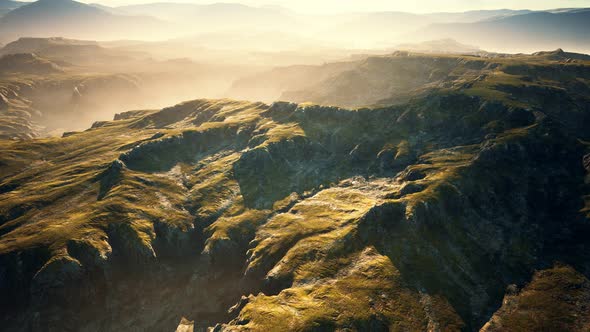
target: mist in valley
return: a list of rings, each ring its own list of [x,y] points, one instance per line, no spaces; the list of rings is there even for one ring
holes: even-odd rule
[[[495,10],[448,13],[419,14],[400,12],[301,13],[281,7],[264,6],[260,7],[226,3],[204,5],[165,3],[144,4],[115,7],[64,0],[41,0],[34,2],[3,1],[0,22],[0,40],[5,45],[0,51],[0,76],[2,100],[16,120],[21,115],[18,126],[29,126],[35,135],[50,135],[87,128],[95,121],[111,119],[115,113],[131,109],[157,109],[183,101],[198,98],[231,98],[269,102],[280,99],[328,103],[338,106],[372,106],[379,98],[361,98],[355,103],[339,102],[337,98],[297,98],[298,91],[336,89],[340,76],[360,69],[370,57],[386,56],[400,50],[428,54],[462,54],[493,58],[505,53],[525,53],[563,48],[569,51],[588,52],[590,41],[587,33],[590,11],[583,9],[537,11],[521,10]],[[353,91],[360,83],[350,85]]]

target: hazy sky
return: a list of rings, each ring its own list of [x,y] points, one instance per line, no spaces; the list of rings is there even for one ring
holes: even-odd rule
[[[243,0],[239,1],[225,0],[114,0],[82,0],[88,3],[97,2],[107,5],[122,5],[155,2],[178,2],[204,4],[216,2],[234,2],[252,5],[278,5],[299,11],[311,13],[321,13],[349,11],[376,11],[387,10],[417,12],[464,11],[468,10],[508,8],[513,9],[540,9],[574,7],[590,7],[590,0],[447,0],[443,1],[439,0]]]

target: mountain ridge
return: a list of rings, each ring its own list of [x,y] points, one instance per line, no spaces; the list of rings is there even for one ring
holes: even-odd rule
[[[115,15],[96,7],[72,0],[38,0],[19,7],[9,12],[0,19],[0,38],[11,41],[20,37],[50,37],[63,36],[73,38],[86,38],[95,39],[90,36],[96,36],[98,30],[105,38],[114,39],[121,30],[127,30],[130,36],[137,36],[140,30],[147,31],[167,28],[164,23],[153,18],[145,17]]]
[[[393,105],[356,109],[287,102],[262,103],[220,99],[196,99],[157,110],[131,111],[117,114],[112,121],[95,122],[88,130],[67,133],[61,138],[0,142],[0,180],[0,290],[7,295],[0,299],[3,326],[10,331],[41,326],[48,329],[173,330],[183,316],[197,328],[215,327],[219,331],[348,329],[393,329],[424,330],[433,325],[453,331],[477,331],[489,322],[520,321],[510,305],[503,308],[503,298],[525,305],[532,289],[540,299],[552,294],[551,290],[581,285],[578,303],[569,303],[566,296],[537,304],[538,313],[570,308],[575,312],[585,312],[590,251],[587,245],[588,172],[583,166],[590,151],[588,130],[590,90],[584,78],[590,76],[589,64],[581,59],[569,63],[550,54],[479,57],[401,54],[367,60],[360,69],[398,61],[420,74],[427,63],[456,64],[453,82]],[[554,322],[574,332],[586,323],[586,315]],[[545,293],[541,286],[549,280],[551,288]]]
[[[494,18],[484,21],[472,23],[450,23],[435,24],[417,32],[433,38],[453,36],[462,42],[473,43],[477,41],[479,46],[484,48],[505,51],[517,48],[518,44],[527,45],[527,52],[542,45],[547,48],[555,48],[562,47],[585,53],[589,52],[589,40],[584,32],[590,27],[589,22],[590,12],[586,10],[576,10],[556,13],[548,12],[536,12],[506,17]],[[501,37],[509,34],[511,37],[508,41]]]

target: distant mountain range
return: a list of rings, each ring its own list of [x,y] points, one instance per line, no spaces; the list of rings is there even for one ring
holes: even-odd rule
[[[507,17],[517,15],[527,14],[534,11],[528,10],[520,10],[501,9],[497,10],[477,10],[462,12],[455,13],[451,12],[427,14],[425,15],[436,21],[442,23],[444,22],[449,23],[471,23],[489,19],[503,17]]]
[[[15,9],[27,3],[17,1],[7,0],[0,0],[0,9],[3,10],[10,10]]]
[[[0,0],[0,17],[17,8],[25,4],[27,3],[9,0]]]
[[[150,16],[165,20],[179,22],[184,22],[188,21],[194,23],[194,19],[199,18],[201,24],[211,23],[225,26],[232,23],[257,25],[270,24],[284,25],[290,22],[284,21],[288,17],[297,15],[280,8],[255,7],[234,3],[217,3],[202,5],[186,3],[152,3],[148,4],[131,5],[113,8],[114,12],[121,14]]]
[[[123,36],[136,38],[148,36],[155,37],[164,32],[167,27],[165,23],[157,19],[148,17],[115,15],[99,8],[71,0],[40,0],[20,6],[6,14],[0,19],[0,39],[6,41],[15,39],[19,37],[43,37],[66,36],[72,38],[101,39],[118,39]]]
[[[475,43],[483,48],[504,51],[511,51],[517,49],[521,51],[528,52],[538,49],[566,48],[587,53],[590,49],[590,9],[564,9],[545,12],[532,12],[519,15],[503,16],[472,23],[451,23],[433,24],[420,30],[417,34],[422,37],[433,39],[451,37],[466,43]]]
[[[224,38],[235,33],[273,31],[296,36],[300,45],[312,40],[319,48],[322,43],[335,47],[353,49],[390,49],[396,45],[451,38],[462,44],[475,45],[491,51],[514,52],[530,52],[540,49],[566,48],[579,52],[590,52],[590,9],[580,8],[568,8],[539,11],[502,9],[448,13],[416,14],[401,12],[376,12],[327,15],[307,15],[296,13],[280,7],[256,7],[232,3],[217,3],[206,5],[183,3],[153,3],[116,7],[110,7],[99,4],[85,4],[71,0],[41,0],[31,3],[0,0],[0,41],[6,43],[21,37],[50,37],[59,36],[94,40],[147,39],[164,39],[202,35],[217,35],[221,37],[212,44],[232,45],[236,38]],[[194,38],[194,44],[202,41]],[[199,44],[204,47],[212,47],[207,44]]]

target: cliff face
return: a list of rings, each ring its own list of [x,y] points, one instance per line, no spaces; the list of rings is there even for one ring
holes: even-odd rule
[[[195,100],[157,111],[137,111],[118,114],[113,121],[95,123],[91,129],[56,138],[18,142],[0,141],[0,276],[2,326],[7,330],[174,330],[183,316],[197,328],[211,326],[218,330],[388,330],[437,331],[519,329],[532,309],[540,315],[553,310],[544,304],[582,313],[589,304],[585,291],[589,271],[587,209],[588,118],[584,94],[565,89],[562,94],[546,94],[544,85],[511,84],[486,85],[486,90],[439,89],[396,106],[356,110],[281,102],[270,104],[217,100]],[[564,327],[584,331],[588,317],[554,315],[549,326],[540,319],[532,328]],[[577,302],[572,305],[559,289],[568,289],[580,286],[573,294]],[[530,107],[521,105],[528,98]]]

